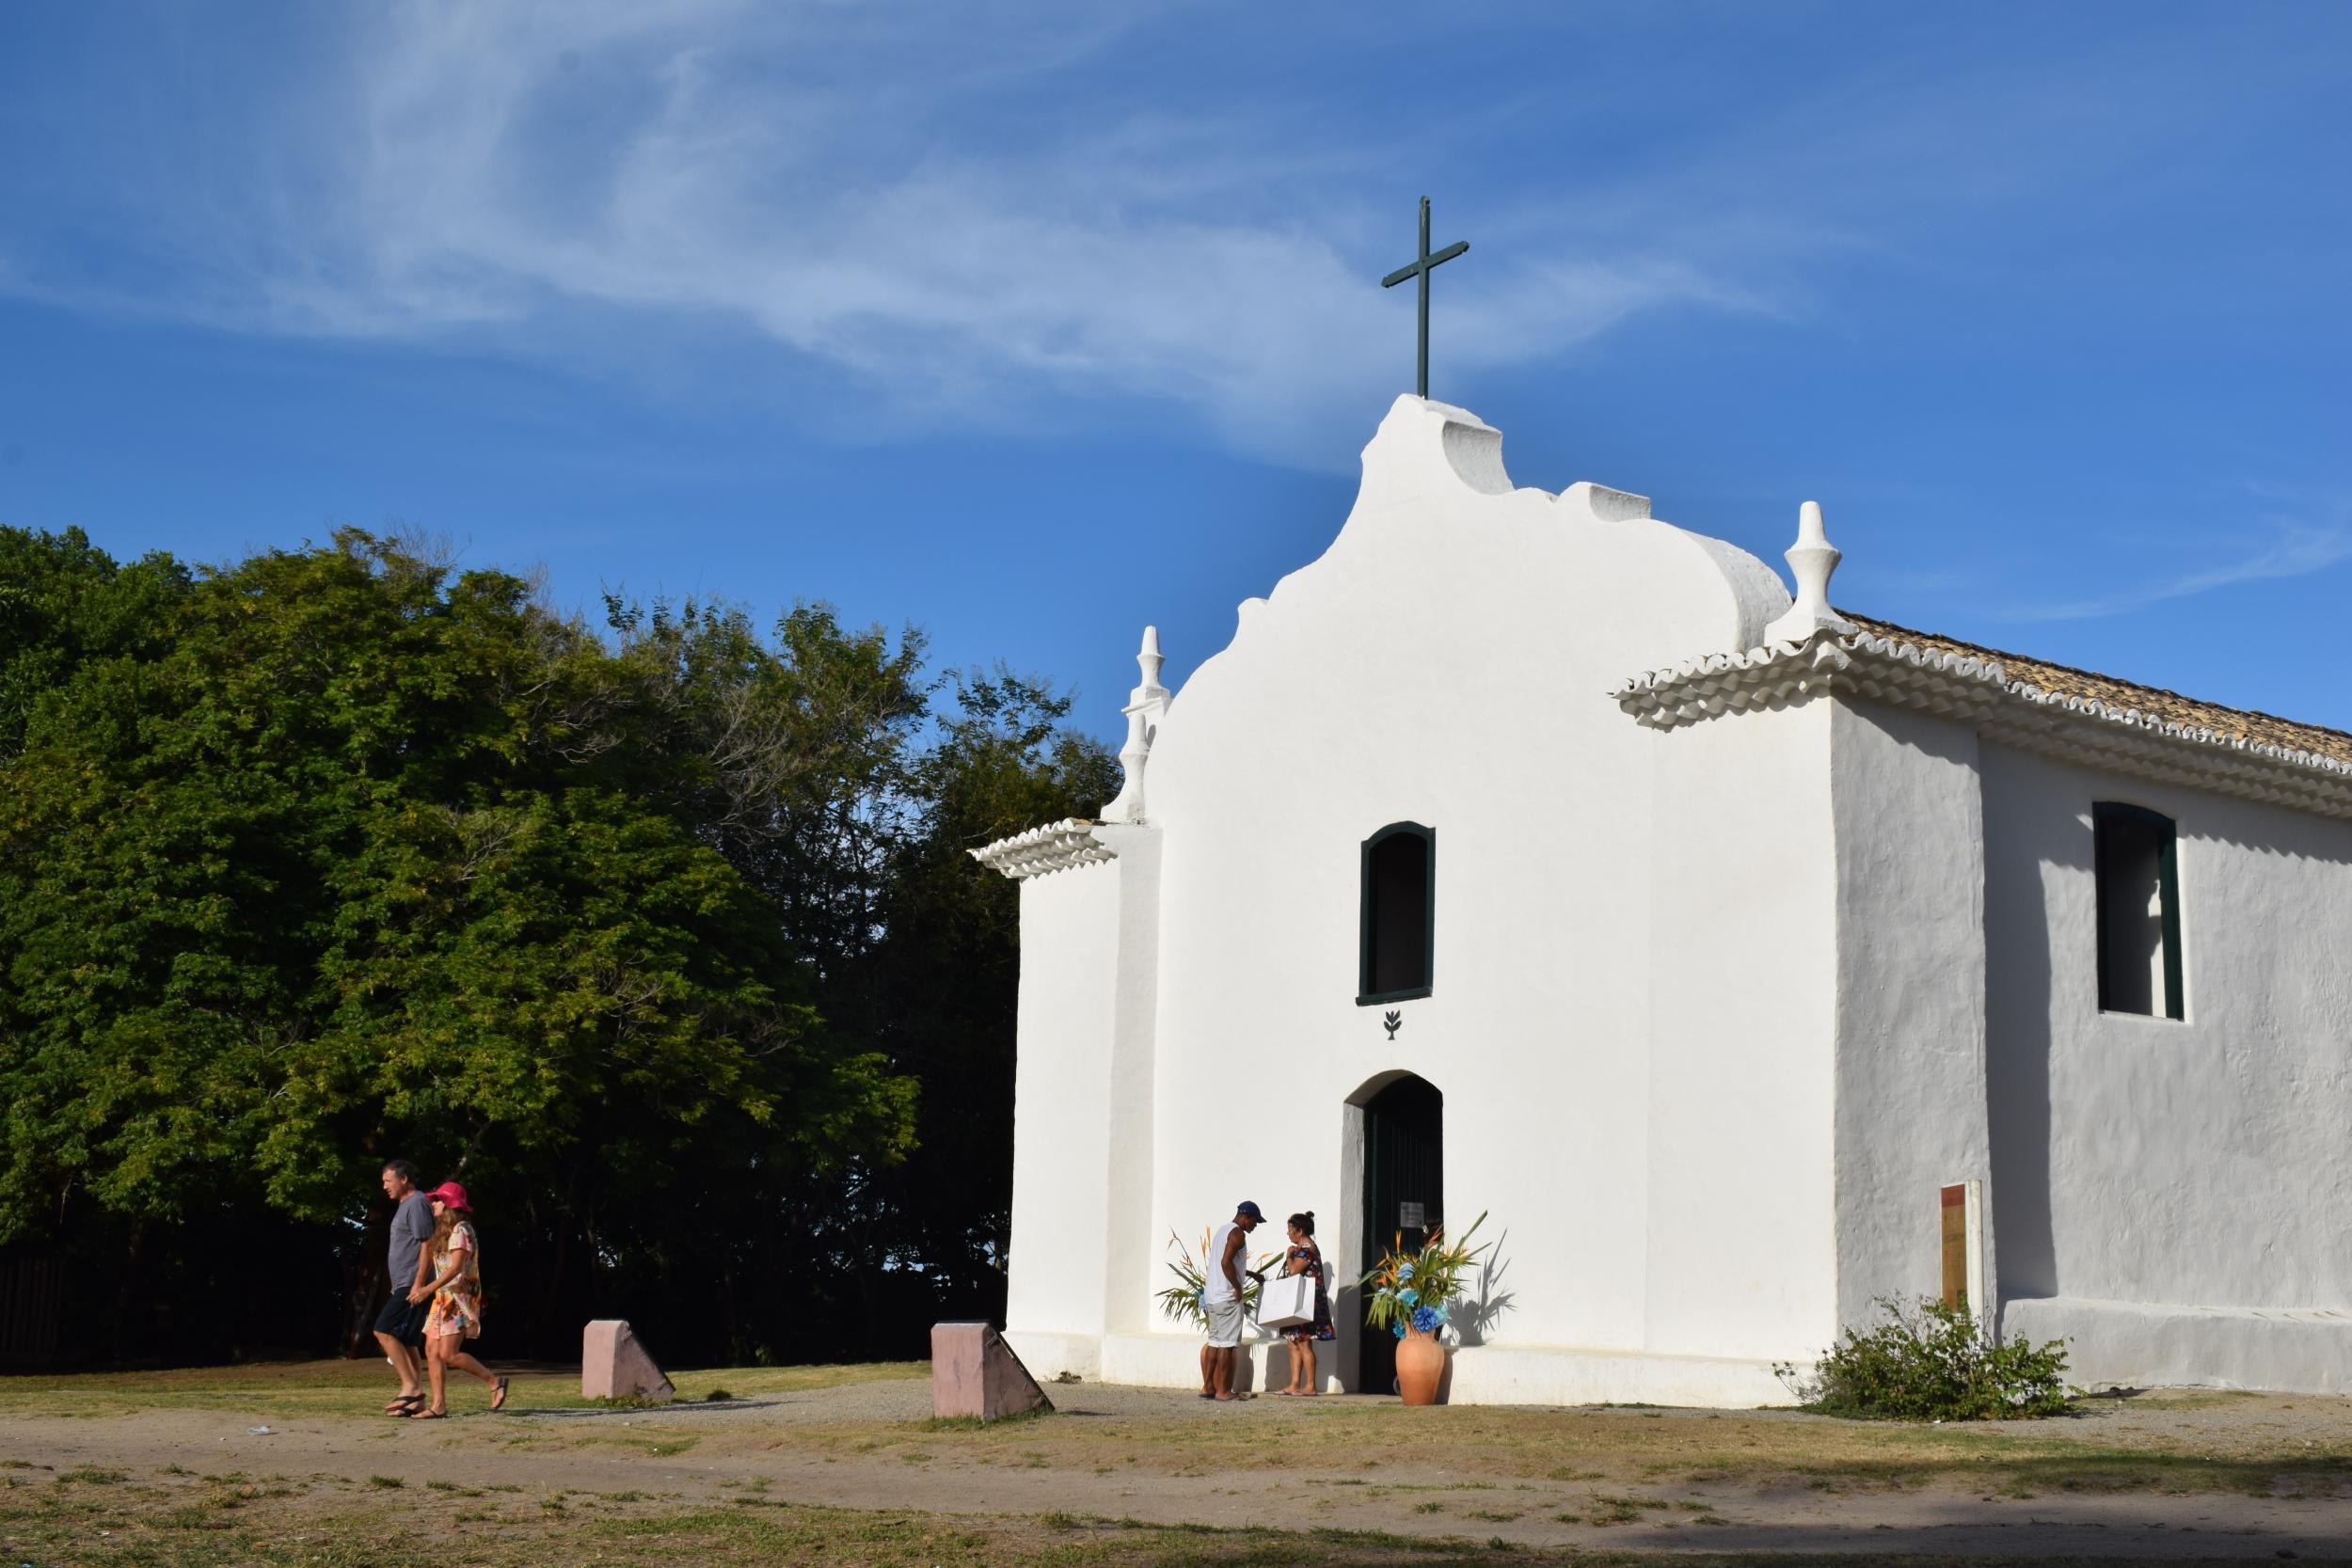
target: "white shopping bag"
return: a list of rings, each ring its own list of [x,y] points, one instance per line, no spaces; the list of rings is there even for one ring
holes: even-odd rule
[[[1312,1272],[1273,1276],[1264,1282],[1258,1305],[1257,1321],[1262,1328],[1276,1329],[1311,1324],[1314,1321],[1315,1276]]]

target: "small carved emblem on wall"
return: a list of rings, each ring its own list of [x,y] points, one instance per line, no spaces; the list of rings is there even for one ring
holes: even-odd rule
[[[1388,1037],[1391,1040],[1395,1038],[1402,1022],[1402,1015],[1400,1010],[1390,1010],[1383,1013],[1383,1021]]]

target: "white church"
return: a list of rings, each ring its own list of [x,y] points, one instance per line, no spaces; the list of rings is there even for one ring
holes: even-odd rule
[[[1785,1403],[1772,1362],[1808,1362],[1883,1297],[1966,1296],[2011,1337],[2067,1338],[2075,1383],[2346,1390],[2352,1375],[2352,737],[1840,613],[1826,594],[1838,556],[1809,502],[1788,556],[1797,593],[1740,548],[1655,520],[1644,496],[1581,483],[1557,495],[1511,483],[1497,432],[1462,409],[1405,396],[1365,450],[1359,499],[1326,553],[1242,607],[1232,641],[1171,694],[1147,631],[1116,801],[976,852],[1020,885],[1022,971],[1008,1338],[1037,1374],[1171,1386],[1198,1382],[1196,1334],[1158,1315],[1172,1232],[1191,1242],[1247,1196],[1271,1215],[1251,1253],[1281,1245],[1281,1215],[1311,1209],[1339,1282],[1324,1387],[1388,1389],[1389,1336],[1362,1334],[1354,1279],[1395,1233],[1486,1214],[1490,1251],[1453,1360],[1454,1402]],[[1259,1387],[1287,1376],[1285,1346],[1252,1348]]]

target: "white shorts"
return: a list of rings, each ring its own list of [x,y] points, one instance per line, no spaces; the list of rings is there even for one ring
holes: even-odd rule
[[[1212,1348],[1230,1348],[1239,1345],[1243,1332],[1244,1311],[1242,1303],[1236,1300],[1204,1302],[1204,1307],[1208,1322],[1208,1345]]]

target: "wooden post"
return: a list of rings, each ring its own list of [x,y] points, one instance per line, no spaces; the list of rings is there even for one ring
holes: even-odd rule
[[[1973,1312],[1978,1305],[1968,1301],[1969,1255],[1967,1192],[1965,1183],[1944,1186],[1940,1191],[1941,1298],[1946,1306],[1966,1306]]]

